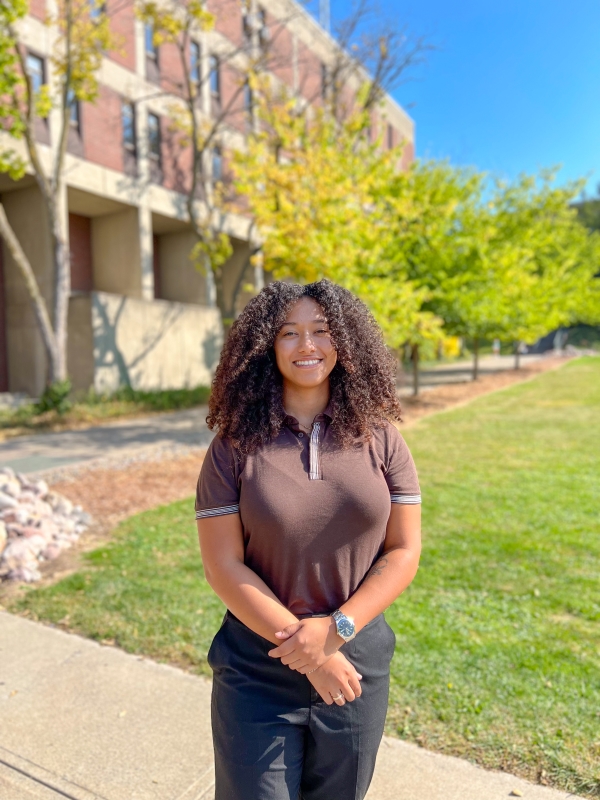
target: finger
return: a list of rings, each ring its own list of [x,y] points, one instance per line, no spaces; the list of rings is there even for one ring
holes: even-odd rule
[[[302,664],[307,663],[306,658],[302,656],[302,654],[295,652],[293,652],[281,658],[281,662],[289,666],[291,664],[298,661]]]
[[[282,658],[282,656],[286,656],[293,652],[296,646],[288,641],[286,641],[281,645],[267,652],[269,656]]]
[[[300,621],[290,625],[281,630],[276,632],[275,635],[278,638],[288,638],[296,633],[301,627]]]
[[[353,689],[349,683],[348,684],[344,689],[344,695],[347,702],[352,702],[356,699],[356,695]]]
[[[356,697],[361,696],[362,692],[362,688],[358,679],[358,678],[354,677],[349,678],[348,682],[350,687],[354,693]]]
[[[339,697],[335,696],[337,697],[334,699],[335,704],[339,706],[343,706],[344,705],[346,701],[344,696],[340,697]]]
[[[295,660],[287,664],[288,667],[293,670],[298,671],[303,667],[307,666],[306,665],[304,661],[300,659]]]

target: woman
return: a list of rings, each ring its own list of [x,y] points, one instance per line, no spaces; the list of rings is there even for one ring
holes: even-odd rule
[[[365,304],[343,288],[325,280],[305,286],[273,282],[250,301],[231,330],[216,373],[210,402],[209,427],[218,431],[204,460],[197,488],[196,515],[206,579],[229,610],[207,656],[213,672],[212,718],[216,773],[216,800],[361,800],[369,787],[384,726],[395,637],[381,614],[411,582],[417,570],[420,551],[420,493],[414,464],[405,442],[388,419],[399,419],[400,409],[395,390],[395,365]]]

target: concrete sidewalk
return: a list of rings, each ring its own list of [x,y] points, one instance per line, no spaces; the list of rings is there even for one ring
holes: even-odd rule
[[[102,459],[131,458],[150,450],[162,448],[169,451],[183,450],[193,447],[207,447],[214,436],[208,429],[205,420],[208,410],[206,405],[187,410],[164,413],[117,421],[81,430],[55,432],[16,437],[0,444],[0,467],[8,466],[19,472],[30,473],[57,469],[63,467],[89,463]]]
[[[214,791],[210,726],[210,681],[0,611],[0,800],[189,800],[214,800]],[[377,769],[367,800],[500,800],[517,791],[527,800],[566,800],[569,794],[533,785],[507,774],[487,772],[459,759],[434,754],[398,740],[385,738],[380,750]]]

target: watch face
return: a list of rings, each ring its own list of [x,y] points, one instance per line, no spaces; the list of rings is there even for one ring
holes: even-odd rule
[[[345,617],[337,620],[337,631],[343,638],[347,638],[351,637],[354,633],[355,629],[355,624]]]

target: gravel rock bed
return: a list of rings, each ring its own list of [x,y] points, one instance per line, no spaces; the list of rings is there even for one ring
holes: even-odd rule
[[[69,499],[50,489],[47,482],[42,479],[34,480],[5,467],[0,470],[0,580],[15,580],[29,583],[40,579],[39,563],[45,561],[51,561],[57,558],[62,551],[71,547],[92,522],[91,516],[79,505],[74,505]]]

